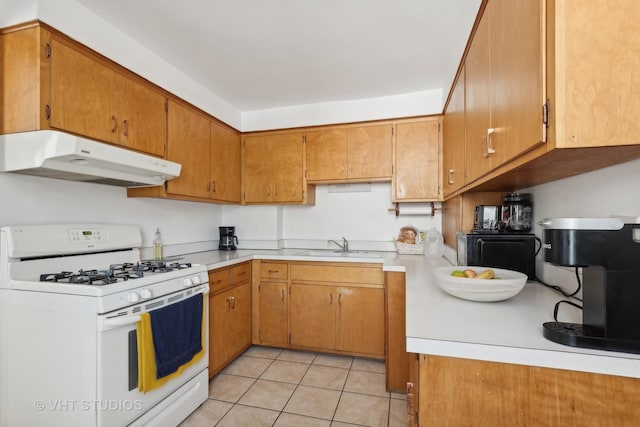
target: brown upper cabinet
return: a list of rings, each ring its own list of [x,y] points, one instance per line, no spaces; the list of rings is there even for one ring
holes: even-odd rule
[[[304,174],[305,166],[303,136],[301,132],[279,134],[262,134],[245,136],[242,143],[243,157],[243,201],[248,204],[313,204],[315,200],[315,191],[308,186]]]
[[[542,37],[542,3],[537,0],[521,2],[506,0],[490,0],[478,25],[465,61],[466,119],[466,180],[470,182],[543,141],[543,106],[545,102],[543,64],[541,55]]]
[[[309,131],[305,132],[306,144],[307,180],[312,183],[331,183],[383,181],[390,181],[392,174],[392,150],[393,128],[391,123],[378,125],[339,127]]]
[[[124,69],[112,63],[89,49],[39,25],[34,24],[14,31],[9,31],[0,36],[3,61],[1,90],[0,97],[4,105],[12,105],[11,112],[3,113],[0,119],[0,133],[8,133],[44,129],[57,129],[162,157],[165,153],[166,141],[166,97],[163,91]]]
[[[205,114],[183,102],[171,99],[168,103],[168,123],[167,128],[168,140],[167,159],[182,164],[180,176],[166,182],[163,186],[135,188],[128,188],[128,197],[157,197],[221,203],[240,203],[240,138],[239,133],[226,126],[212,120]]]
[[[394,161],[394,172],[392,182],[392,202],[407,202],[438,201],[442,199],[442,191],[441,154],[442,150],[441,117],[432,117],[424,119],[398,122],[395,125]]]
[[[466,136],[465,117],[465,72],[464,67],[454,83],[449,102],[442,120],[443,124],[443,146],[447,148],[442,150],[443,158],[443,163],[444,183],[443,194],[445,198],[453,192],[461,188],[465,183],[466,158],[465,149]]]
[[[636,123],[640,112],[640,86],[635,83],[639,78],[640,40],[635,29],[640,13],[635,0],[584,2],[576,0],[530,0],[519,2],[504,0],[485,0],[458,76],[449,98],[444,120],[444,179],[447,184],[444,197],[449,198],[466,191],[511,191],[575,175],[640,157],[640,127]],[[449,172],[458,170],[449,163],[461,145],[465,145],[465,184],[460,187],[460,175],[451,179]],[[460,101],[464,98],[464,120],[447,117],[461,114]],[[458,92],[464,81],[464,97]]]

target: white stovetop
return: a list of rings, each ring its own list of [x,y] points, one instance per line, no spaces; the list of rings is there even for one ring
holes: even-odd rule
[[[227,252],[217,251],[203,252],[186,256],[190,262],[206,264],[210,270],[253,259],[268,259],[382,263],[385,271],[406,271],[406,319],[407,351],[411,352],[581,371],[640,378],[640,355],[578,348],[561,345],[545,339],[542,334],[542,323],[553,320],[553,307],[563,296],[535,282],[529,281],[521,293],[506,301],[484,303],[462,300],[447,294],[438,287],[432,272],[434,267],[450,265],[445,258],[431,259],[418,255],[400,255],[390,252],[383,258],[367,258],[366,254],[357,257],[327,256],[301,256],[302,249],[285,249],[281,250],[240,250]],[[560,310],[559,321],[581,323],[581,312],[565,305]],[[566,288],[570,290],[575,284],[567,284]]]

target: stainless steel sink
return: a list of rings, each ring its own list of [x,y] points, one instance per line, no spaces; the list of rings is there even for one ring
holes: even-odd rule
[[[385,258],[385,252],[371,251],[367,251],[351,250],[347,251],[339,250],[304,250],[294,254],[301,256],[308,256],[331,257],[350,257],[373,258]]]

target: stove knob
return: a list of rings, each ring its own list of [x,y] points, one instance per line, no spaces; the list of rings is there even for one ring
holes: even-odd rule
[[[199,276],[194,276],[192,279],[192,283],[195,285],[197,285],[201,283],[201,280]]]
[[[126,298],[128,302],[134,303],[139,301],[140,299],[139,295],[137,293],[133,292],[127,294]]]
[[[183,281],[183,285],[184,287],[188,287],[193,285],[193,282],[191,278],[184,278]]]
[[[151,290],[147,289],[143,289],[140,291],[140,295],[143,299],[147,299],[152,297],[152,293]]]

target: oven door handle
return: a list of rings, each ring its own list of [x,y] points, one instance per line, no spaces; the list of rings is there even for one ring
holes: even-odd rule
[[[102,320],[102,329],[110,329],[125,326],[131,325],[135,324],[141,320],[141,315],[135,315],[133,316],[118,317],[107,319]]]

